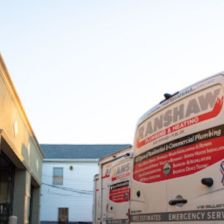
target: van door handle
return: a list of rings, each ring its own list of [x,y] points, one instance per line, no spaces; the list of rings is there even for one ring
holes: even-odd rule
[[[169,201],[169,205],[173,206],[179,204],[186,204],[187,202],[187,200],[183,198],[181,199],[177,199],[171,200]]]

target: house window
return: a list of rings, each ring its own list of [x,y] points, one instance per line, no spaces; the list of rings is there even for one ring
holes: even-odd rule
[[[56,185],[63,185],[63,168],[61,167],[54,167],[53,170],[53,184]]]

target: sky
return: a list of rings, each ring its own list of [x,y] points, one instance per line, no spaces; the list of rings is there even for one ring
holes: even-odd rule
[[[115,0],[111,1],[85,0],[48,0],[32,1],[24,0],[16,1],[10,0],[6,1],[0,0],[0,50],[27,115],[39,143],[60,144],[133,144],[136,125],[139,118],[148,110],[162,100],[164,92],[173,93],[207,77],[224,71],[224,0]]]

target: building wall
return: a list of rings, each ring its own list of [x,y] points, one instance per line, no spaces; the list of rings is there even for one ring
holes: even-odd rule
[[[31,174],[34,179],[39,184],[41,183],[41,179],[42,163],[43,156],[39,147],[39,145],[33,132],[29,122],[16,92],[12,82],[8,74],[7,70],[0,55],[0,109],[0,128],[2,131],[1,137],[5,139],[10,146],[10,148],[15,156],[25,167]],[[11,154],[7,150],[6,154]]]
[[[13,208],[7,216],[12,215],[16,215],[18,218],[18,223],[29,224],[27,223],[38,224],[39,222],[39,197],[41,181],[42,165],[43,155],[37,140],[15,89],[2,58],[0,54],[0,128],[0,156],[6,155],[13,165],[15,169],[13,196],[13,200],[7,203]],[[32,214],[30,211],[30,203],[32,200],[32,207],[31,205]],[[33,190],[33,194],[31,194],[31,187]]]
[[[92,215],[93,193],[93,178],[96,173],[98,173],[98,165],[97,161],[88,162],[82,161],[47,162],[45,161],[43,164],[42,188],[41,193],[41,221],[47,221],[56,222],[58,219],[58,208],[60,207],[69,208],[69,222],[92,222]],[[63,167],[64,173],[64,179],[63,186],[57,184],[58,188],[52,186],[53,184],[53,167]],[[66,190],[60,189],[63,187],[69,188],[71,190]],[[85,193],[77,192],[77,190],[87,191]],[[70,170],[70,166],[73,166],[73,170]]]

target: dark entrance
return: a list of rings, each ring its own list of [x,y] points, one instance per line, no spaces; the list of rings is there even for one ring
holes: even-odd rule
[[[32,207],[33,209],[33,195],[34,189],[33,185],[31,185],[30,200],[29,215],[29,223],[32,223],[32,218],[33,212]]]
[[[4,153],[0,151],[0,224],[7,224],[8,222],[8,218],[11,214],[12,216],[12,206],[13,194],[14,176],[15,168],[11,161],[8,158]]]
[[[58,208],[58,218],[59,224],[67,224],[68,222],[68,208]]]

